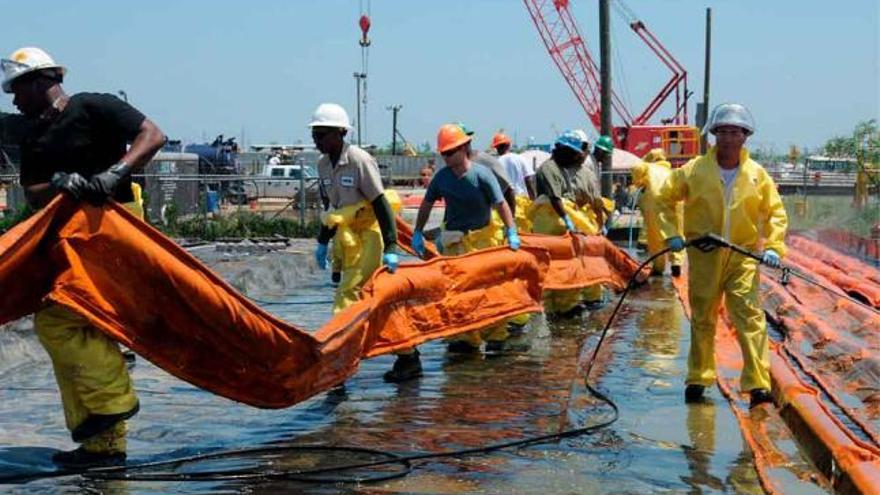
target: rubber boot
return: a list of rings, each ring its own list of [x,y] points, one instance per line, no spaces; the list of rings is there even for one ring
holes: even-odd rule
[[[422,376],[422,366],[420,361],[419,352],[416,348],[412,354],[398,354],[391,370],[387,371],[383,376],[384,381],[390,383],[398,383],[413,379]]]
[[[685,403],[698,403],[703,401],[703,395],[705,388],[703,385],[693,384],[687,384],[685,391]]]
[[[60,467],[68,469],[84,469],[98,467],[105,467],[123,465],[126,460],[126,452],[88,452],[84,447],[80,447],[75,450],[55,453],[52,457],[52,461]]]
[[[115,426],[119,422],[129,419],[139,411],[139,403],[136,403],[134,407],[129,411],[123,413],[106,415],[96,414],[91,415],[72,431],[72,439],[76,442],[82,442],[89,438],[104,432]]]
[[[753,408],[761,404],[766,403],[772,403],[772,396],[769,390],[761,388],[750,390],[750,408]]]
[[[467,342],[463,341],[453,341],[448,343],[447,347],[447,351],[451,353],[471,354],[479,352],[479,348],[472,345]]]

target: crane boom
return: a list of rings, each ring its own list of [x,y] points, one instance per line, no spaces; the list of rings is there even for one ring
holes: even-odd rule
[[[549,53],[594,126],[600,129],[600,98],[601,88],[598,66],[591,55],[568,7],[569,0],[523,0]],[[615,114],[627,125],[633,122],[633,116],[617,95],[612,90],[612,107]]]
[[[641,112],[635,117],[612,89],[611,94],[612,111],[622,123],[614,127],[612,138],[618,146],[641,156],[651,148],[659,146],[667,150],[667,155],[673,163],[682,163],[697,154],[699,133],[697,129],[687,125],[687,101],[690,95],[687,86],[687,71],[621,0],[617,0],[617,4],[633,30],[672,73],[669,80]],[[523,0],[548,52],[595,128],[600,131],[601,97],[601,87],[598,66],[588,49],[570,10],[570,0]],[[663,125],[649,125],[648,121],[670,97],[675,92],[675,110],[671,118],[663,119]]]

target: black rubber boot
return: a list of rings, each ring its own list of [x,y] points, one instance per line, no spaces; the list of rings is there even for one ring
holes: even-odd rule
[[[672,277],[676,277],[677,278],[681,276],[681,266],[677,265],[672,265],[671,268],[671,273]]]
[[[399,383],[413,379],[422,376],[422,367],[419,356],[420,354],[417,349],[411,354],[403,354],[397,355],[397,358],[391,370],[387,371],[383,376],[384,381],[390,383]]]
[[[698,403],[703,401],[703,396],[705,388],[704,386],[696,384],[687,384],[685,391],[685,403]]]
[[[583,303],[579,303],[568,310],[563,312],[559,312],[548,315],[548,318],[552,320],[567,320],[576,318],[582,315],[586,308]]]
[[[451,353],[469,354],[478,353],[480,349],[471,345],[467,342],[463,341],[454,341],[448,343],[447,347],[447,351]]]
[[[750,408],[753,408],[761,404],[766,403],[772,403],[772,396],[769,390],[761,388],[750,390]]]
[[[139,412],[139,403],[136,403],[134,407],[128,412],[108,415],[94,414],[90,416],[72,431],[72,439],[76,442],[81,442],[93,436],[103,432],[114,426],[120,421],[127,420]]]
[[[125,464],[126,458],[126,453],[122,452],[108,453],[95,453],[86,451],[83,446],[75,450],[55,453],[52,457],[52,461],[60,467],[68,469],[84,469],[98,467],[102,467],[117,466]]]
[[[485,351],[488,353],[495,353],[504,351],[506,346],[506,341],[486,341]]]

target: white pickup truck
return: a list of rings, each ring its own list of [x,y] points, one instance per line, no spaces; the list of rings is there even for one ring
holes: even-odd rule
[[[281,165],[267,165],[263,174],[254,176],[253,180],[244,180],[243,186],[247,199],[266,198],[293,198],[299,193],[301,182],[301,176],[304,176],[307,191],[315,188],[314,181],[317,177],[317,172],[313,167],[294,164],[283,164]]]

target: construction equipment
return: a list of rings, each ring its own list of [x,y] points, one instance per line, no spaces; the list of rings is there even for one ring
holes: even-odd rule
[[[626,19],[631,28],[648,46],[672,73],[669,80],[639,115],[633,115],[617,94],[611,90],[611,107],[621,123],[613,128],[613,138],[616,146],[640,157],[652,148],[662,147],[673,165],[679,165],[699,154],[699,131],[696,127],[688,125],[687,101],[691,94],[687,87],[687,72],[681,65],[621,0],[616,0],[617,9]],[[550,55],[596,129],[601,130],[600,119],[601,110],[600,99],[601,88],[598,64],[588,49],[571,12],[569,0],[523,0]],[[673,116],[662,120],[660,126],[647,123],[674,92],[675,106]]]

